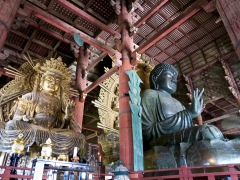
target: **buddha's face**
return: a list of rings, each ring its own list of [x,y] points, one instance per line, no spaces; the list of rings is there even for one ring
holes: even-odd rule
[[[171,71],[164,71],[166,72],[162,72],[164,73],[162,74],[157,78],[157,82],[156,83],[158,87],[156,88],[160,91],[166,92],[170,94],[172,94],[176,92],[177,88],[177,74]]]
[[[61,82],[61,79],[60,78],[53,75],[52,75],[48,74],[50,75],[45,75],[42,81],[42,89],[46,92],[51,93],[49,94],[54,94],[58,92]]]

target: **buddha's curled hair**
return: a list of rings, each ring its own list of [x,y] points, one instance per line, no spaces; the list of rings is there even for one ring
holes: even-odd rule
[[[151,89],[154,89],[154,84],[153,79],[157,79],[160,76],[167,71],[169,71],[173,73],[174,75],[175,73],[177,77],[178,73],[178,72],[176,68],[170,64],[167,64],[161,63],[157,65],[156,65],[152,71],[151,72],[149,77],[150,85]]]

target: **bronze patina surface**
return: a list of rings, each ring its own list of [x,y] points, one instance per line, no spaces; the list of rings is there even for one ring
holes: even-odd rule
[[[211,161],[211,158],[219,159],[219,153],[225,157],[228,152],[225,150],[216,152],[217,147],[225,147],[230,146],[224,140],[224,138],[220,130],[216,127],[212,125],[206,125],[194,126],[192,120],[202,113],[203,103],[202,95],[204,90],[196,89],[193,92],[191,105],[187,108],[184,107],[181,102],[171,96],[172,94],[176,92],[177,84],[177,78],[178,72],[171,64],[158,64],[153,70],[150,75],[150,89],[144,90],[142,97],[142,106],[143,110],[142,115],[142,127],[145,162],[145,169],[159,169],[168,167],[169,168],[181,166],[182,162],[181,156],[186,157],[190,165],[205,165],[211,163],[204,163]],[[198,152],[202,159],[202,161],[191,160],[195,151],[197,151],[200,145],[204,149],[210,149],[214,152],[211,157],[210,153],[206,159],[202,152]],[[226,162],[231,162],[234,158],[225,158]],[[215,161],[215,164],[220,163],[224,161]],[[235,151],[235,154],[240,154],[239,152]],[[215,139],[219,143],[211,143],[216,142]]]

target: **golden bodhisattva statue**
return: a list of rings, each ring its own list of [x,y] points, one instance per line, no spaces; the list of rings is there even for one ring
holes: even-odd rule
[[[28,64],[24,64],[17,72],[25,75],[16,78],[13,82],[7,85],[3,91],[8,94],[8,98],[17,94],[28,91],[28,93],[23,94],[14,105],[9,114],[10,119],[5,125],[5,133],[0,133],[0,138],[6,139],[8,136],[3,134],[11,134],[14,130],[24,134],[24,137],[29,137],[28,141],[30,145],[35,142],[39,145],[45,142],[50,137],[55,148],[53,148],[53,153],[57,154],[66,153],[70,153],[74,147],[82,145],[84,141],[84,136],[80,133],[82,128],[74,121],[73,114],[75,107],[74,102],[69,99],[70,86],[71,82],[71,76],[67,67],[62,61],[61,57],[56,59],[52,58],[49,60],[41,61],[39,60],[37,64],[36,61],[28,60]],[[6,96],[1,96],[0,100],[10,103],[10,101],[4,100]],[[27,68],[32,70],[25,72]],[[1,121],[7,121],[5,118]],[[0,112],[3,116],[5,114]],[[13,90],[15,86],[16,90]],[[1,143],[0,145],[0,151],[1,149]]]
[[[49,60],[41,67],[39,63],[35,67],[36,71],[43,75],[41,77],[40,87],[38,87],[39,76],[36,77],[35,83],[33,91],[24,95],[20,98],[18,102],[13,109],[13,119],[6,124],[6,129],[17,129],[15,128],[24,124],[25,127],[26,123],[18,123],[21,121],[27,122],[31,124],[35,124],[47,128],[60,128],[66,120],[70,120],[74,109],[73,106],[74,105],[70,100],[66,106],[64,117],[62,108],[64,105],[62,99],[63,88],[62,85],[64,84],[66,85],[70,83],[71,79],[67,69],[62,62],[60,58],[56,59],[58,60],[53,59]]]

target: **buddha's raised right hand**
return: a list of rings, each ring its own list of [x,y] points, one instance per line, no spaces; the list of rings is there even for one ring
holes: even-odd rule
[[[201,114],[203,107],[203,100],[202,95],[204,91],[204,89],[201,89],[201,90],[197,88],[193,91],[192,100],[192,102],[188,110],[190,113],[192,117],[193,118],[197,117],[200,113]]]

